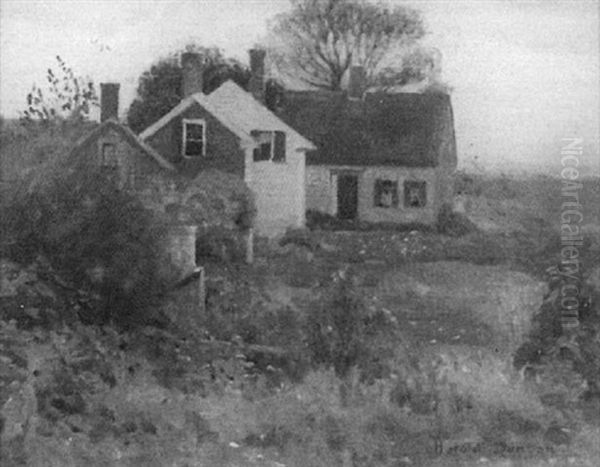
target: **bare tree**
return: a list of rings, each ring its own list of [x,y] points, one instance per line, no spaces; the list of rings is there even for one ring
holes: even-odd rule
[[[298,79],[311,86],[338,91],[341,87],[344,75],[351,65],[360,65],[365,68],[369,81],[373,80],[379,64],[392,49],[412,44],[425,34],[422,17],[417,10],[401,6],[389,7],[380,3],[375,5],[364,0],[292,0],[292,11],[276,16],[270,28],[272,33],[282,46],[274,51],[275,57],[274,63],[283,74]]]
[[[48,67],[46,78],[48,85],[45,92],[38,86],[34,84],[31,91],[27,96],[27,107],[22,113],[22,117],[26,120],[51,121],[57,119],[88,119],[92,106],[98,106],[98,98],[92,79],[76,76],[72,69],[57,54],[58,72]]]

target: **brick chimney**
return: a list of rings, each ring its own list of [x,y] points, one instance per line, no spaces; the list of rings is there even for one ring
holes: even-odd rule
[[[251,76],[249,83],[249,91],[251,92],[255,99],[262,103],[265,101],[265,62],[266,50],[258,48],[254,48],[249,51]]]
[[[100,114],[101,123],[109,119],[113,119],[118,120],[119,100],[119,93],[120,83],[100,83],[101,116]]]
[[[204,64],[202,55],[197,53],[188,52],[181,54],[181,64],[183,71],[183,80],[182,84],[183,96],[185,98],[196,93],[202,92],[203,88],[203,70]]]
[[[365,90],[366,86],[366,72],[363,66],[352,66],[349,71],[348,96],[353,99],[361,99]]]

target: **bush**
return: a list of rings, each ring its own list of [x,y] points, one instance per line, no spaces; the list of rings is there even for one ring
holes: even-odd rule
[[[192,221],[198,225],[225,227],[234,230],[246,230],[252,227],[256,214],[256,207],[252,192],[239,177],[216,170],[207,170],[201,172],[194,180],[186,184],[182,192],[182,203],[190,210]]]
[[[336,217],[326,213],[320,211],[312,210],[308,210],[306,213],[306,227],[312,230],[319,229],[332,230],[341,223]]]
[[[311,309],[307,318],[307,340],[312,359],[316,364],[325,364],[334,368],[337,375],[341,377],[345,376],[352,366],[356,365],[360,356],[365,351],[363,336],[364,331],[363,312],[363,305],[358,295],[354,293],[352,283],[345,276],[339,275],[322,303],[318,303]]]
[[[239,232],[223,227],[216,226],[203,229],[197,233],[196,248],[196,260],[199,264],[207,260],[214,260],[226,262],[243,260],[245,256],[245,245],[244,240]]]
[[[397,336],[390,336],[389,332],[393,334],[395,329],[388,316],[379,311],[370,311],[358,293],[356,283],[350,271],[342,271],[337,274],[332,285],[315,301],[306,318],[305,329],[307,345],[313,364],[333,367],[337,375],[343,378],[349,375],[352,368],[359,368],[362,379],[371,380],[385,376],[387,359],[392,355],[393,349],[385,344],[392,343]]]
[[[514,358],[514,365],[518,369],[527,365],[540,367],[543,373],[544,367],[551,368],[558,362],[570,362],[574,371],[587,381],[588,395],[592,397],[600,397],[600,310],[598,306],[598,293],[584,284],[581,276],[575,272],[576,281],[566,272],[557,267],[550,269],[549,285],[550,289],[539,311],[532,320],[532,329],[527,339],[516,352]],[[563,286],[578,285],[578,307],[577,311],[578,321],[577,327],[569,329],[562,326],[563,311],[561,304]],[[566,379],[572,379],[571,375]]]
[[[456,237],[462,236],[473,232],[477,231],[477,226],[464,215],[453,211],[451,206],[448,204],[444,204],[439,211],[437,222],[437,229],[439,233]]]
[[[290,244],[300,247],[304,247],[312,251],[318,250],[320,247],[318,240],[314,238],[310,231],[305,229],[289,229],[278,243],[283,246]]]
[[[14,261],[27,263],[38,255],[46,256],[54,270],[78,288],[99,296],[87,318],[100,323],[114,321],[127,326],[153,322],[157,317],[150,311],[164,288],[159,272],[161,261],[161,242],[160,221],[154,213],[144,208],[136,198],[121,190],[93,170],[83,173],[71,171],[57,163],[53,171],[46,174],[46,178],[25,190],[16,190],[9,205],[2,208],[8,246],[5,251]]]

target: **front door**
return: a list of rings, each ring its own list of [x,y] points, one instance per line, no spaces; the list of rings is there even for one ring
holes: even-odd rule
[[[357,217],[358,203],[358,176],[354,174],[339,174],[337,182],[338,217],[341,219],[354,219]]]

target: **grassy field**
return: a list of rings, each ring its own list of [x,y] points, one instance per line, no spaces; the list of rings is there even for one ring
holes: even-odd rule
[[[532,330],[532,317],[545,305],[550,291],[546,270],[560,260],[560,182],[544,177],[520,182],[505,178],[489,180],[477,177],[459,190],[466,215],[480,228],[462,237],[443,235],[431,230],[320,230],[293,232],[281,243],[258,241],[254,265],[214,261],[206,263],[208,302],[204,336],[145,328],[132,333],[119,333],[111,328],[76,325],[50,328],[39,324],[42,317],[69,305],[68,297],[30,268],[3,262],[2,298],[0,400],[2,465],[237,466],[495,466],[600,465],[600,398],[590,396],[585,379],[568,359],[549,359],[535,368],[514,368],[513,356]],[[333,363],[316,363],[304,323],[334,312],[341,303],[331,299],[331,290],[340,279],[348,283],[359,304],[363,324],[348,345],[323,349],[331,354],[359,349],[348,372],[335,372]],[[598,271],[600,244],[596,207],[600,205],[597,181],[585,182],[581,197],[588,238],[581,251],[584,279]],[[324,343],[342,342],[353,325],[350,311],[331,321],[317,321]],[[285,355],[249,350],[249,344],[285,350]],[[341,310],[356,302],[343,297]]]

